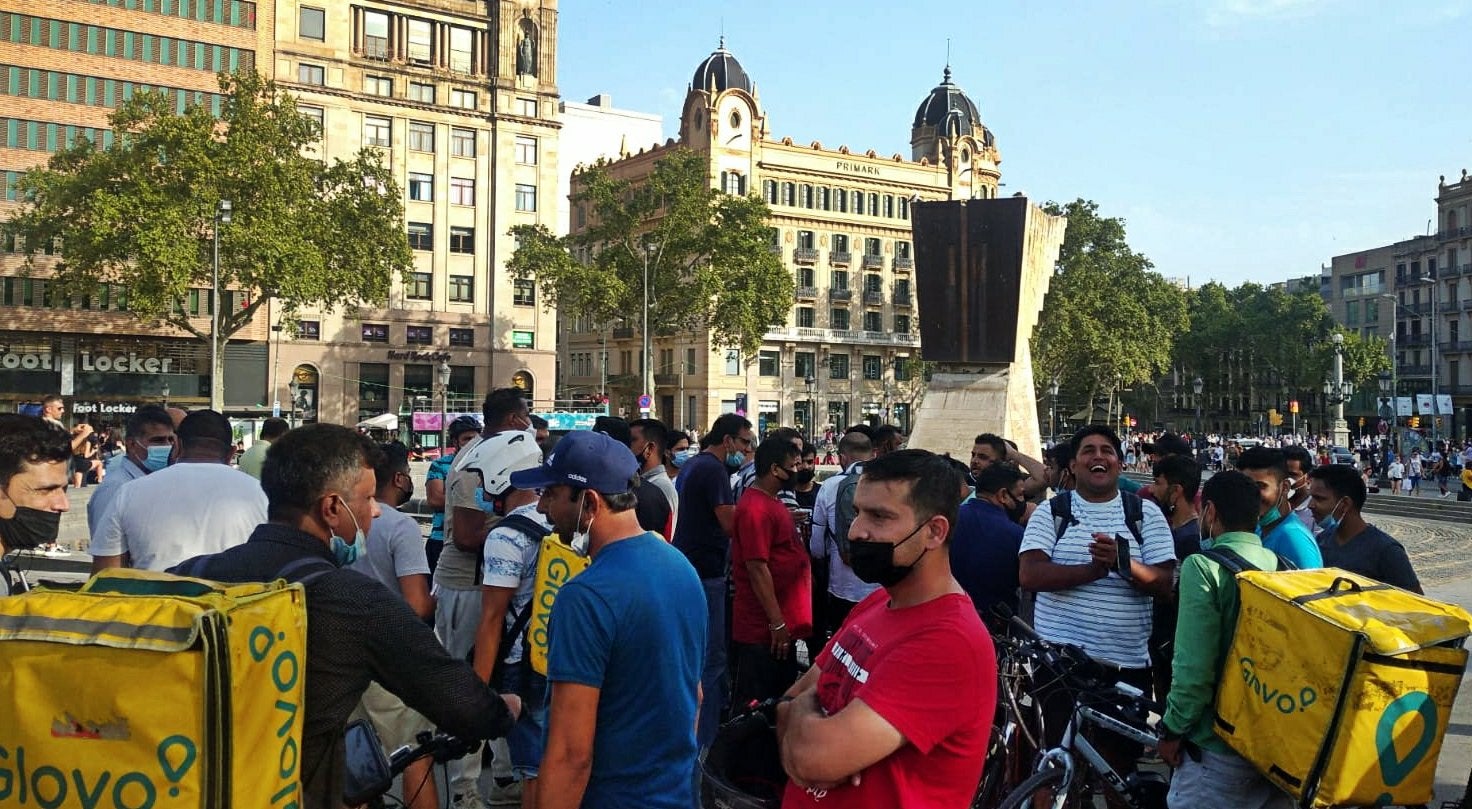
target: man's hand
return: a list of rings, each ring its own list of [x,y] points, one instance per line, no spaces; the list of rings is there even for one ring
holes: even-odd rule
[[[1182,760],[1182,738],[1158,741],[1156,748],[1159,755],[1164,762],[1174,769],[1180,767]]]
[[[771,652],[774,659],[785,660],[791,648],[792,637],[785,623],[776,628],[771,630]]]
[[[519,720],[522,712],[523,706],[521,698],[517,694],[501,693],[500,697],[506,705],[514,720]]]
[[[1092,535],[1094,541],[1090,544],[1089,549],[1093,562],[1098,565],[1102,565],[1106,570],[1111,570],[1115,567],[1118,556],[1118,549],[1116,541],[1113,536],[1100,532],[1096,532]]]

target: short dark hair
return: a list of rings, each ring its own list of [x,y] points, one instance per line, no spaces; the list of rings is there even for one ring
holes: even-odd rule
[[[533,429],[538,430],[549,429],[550,425],[548,421],[544,418],[535,414],[531,414],[530,419]]]
[[[1003,462],[991,464],[975,475],[975,486],[977,494],[992,494],[1004,490],[1009,490],[1025,477],[1013,464]]]
[[[292,430],[270,445],[262,468],[261,485],[268,499],[268,518],[274,521],[294,520],[309,512],[315,503],[333,490],[349,488],[364,468],[377,469],[380,453],[378,446],[367,437],[348,427],[325,423],[313,423]]]
[[[1006,458],[1008,454],[1008,448],[1005,440],[996,434],[986,433],[976,435],[973,444],[984,444],[990,446],[999,458]]]
[[[1180,455],[1165,455],[1153,465],[1153,477],[1163,478],[1170,484],[1181,485],[1183,492],[1183,496],[1188,499],[1193,499],[1200,486],[1201,472],[1199,464],[1191,458]]]
[[[1350,466],[1341,464],[1331,464],[1313,468],[1308,474],[1310,479],[1322,481],[1338,498],[1349,498],[1356,512],[1362,509],[1367,497],[1366,485],[1360,474]]]
[[[1074,459],[1075,455],[1073,444],[1069,441],[1063,441],[1054,444],[1051,448],[1047,450],[1046,455],[1052,459],[1055,467],[1062,469],[1067,469],[1071,464]]]
[[[629,423],[621,417],[616,416],[600,415],[595,420],[592,431],[605,434],[626,446],[630,446],[632,438]]]
[[[801,440],[801,435],[795,428],[787,427],[778,427],[769,433],[768,438],[779,438],[787,441],[791,443],[795,440]]]
[[[945,516],[953,528],[961,499],[960,491],[964,478],[948,458],[922,449],[907,449],[886,454],[864,465],[861,479],[877,482],[894,481],[908,481],[910,485],[907,502],[922,520],[937,515]]]
[[[290,428],[289,423],[284,419],[277,417],[270,417],[263,422],[259,437],[264,440],[266,439],[273,440],[285,434]]]
[[[54,402],[59,403],[64,405],[64,400],[62,396],[58,394],[50,394],[42,398],[41,403],[43,408]]]
[[[722,441],[726,438],[739,436],[742,431],[751,429],[751,422],[745,417],[735,413],[724,413],[715,419],[710,430],[702,440],[701,447],[707,447]]]
[[[409,451],[401,442],[386,442],[378,445],[379,457],[374,466],[376,489],[380,489],[389,484],[397,474],[409,471]]]
[[[765,475],[770,473],[771,468],[775,465],[781,465],[790,458],[800,457],[800,452],[790,440],[774,436],[766,439],[757,447],[754,460],[754,468],[757,475]]]
[[[176,430],[177,437],[184,451],[197,451],[215,454],[225,458],[232,451],[234,442],[233,433],[229,420],[221,413],[207,408],[188,413]]]
[[[163,406],[150,404],[140,407],[128,417],[124,425],[127,438],[135,438],[141,435],[145,427],[150,424],[165,427],[171,432],[175,430],[172,418]]]
[[[1302,469],[1306,471],[1310,470],[1315,466],[1313,457],[1306,448],[1298,445],[1291,445],[1281,449],[1284,456],[1285,466],[1287,461],[1297,461]]]
[[[881,444],[891,440],[899,438],[903,436],[903,432],[896,426],[891,424],[884,424],[874,429],[873,438],[876,444]]]
[[[1102,424],[1091,424],[1081,428],[1072,436],[1070,443],[1072,454],[1075,458],[1084,440],[1091,436],[1103,436],[1110,442],[1118,455],[1122,455],[1122,446],[1120,437],[1110,426]]]
[[[1288,474],[1286,455],[1283,450],[1262,446],[1248,448],[1240,454],[1235,464],[1237,470],[1268,470],[1273,472],[1280,481],[1287,478]]]
[[[66,430],[40,417],[15,414],[0,414],[0,486],[7,486],[12,478],[21,471],[23,465],[47,463],[68,462],[72,456],[70,436]]]
[[[874,429],[868,425],[860,423],[852,425],[845,429],[844,434],[855,433],[861,433],[873,443],[875,436]]]
[[[513,387],[494,389],[487,396],[483,404],[484,425],[486,429],[493,430],[501,429],[510,416],[529,410],[523,390]]]
[[[668,430],[662,421],[652,418],[642,418],[630,422],[629,426],[631,430],[635,428],[639,429],[643,440],[656,446],[658,451],[662,453],[668,447]]]
[[[802,447],[800,452],[800,456],[805,458],[810,455],[815,456],[818,454],[818,450],[816,446],[805,438],[802,443]]]
[[[1206,503],[1213,504],[1223,528],[1229,531],[1253,531],[1258,522],[1261,499],[1256,483],[1244,473],[1234,470],[1228,470],[1215,474],[1207,480],[1202,489],[1203,509]]]

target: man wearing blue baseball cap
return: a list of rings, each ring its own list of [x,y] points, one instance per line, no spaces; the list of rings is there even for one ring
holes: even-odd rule
[[[547,678],[551,685],[547,738],[540,770],[538,806],[544,809],[566,809],[629,806],[687,809],[693,802],[691,774],[696,762],[695,727],[707,635],[703,588],[685,556],[657,535],[640,528],[635,511],[638,463],[627,447],[601,432],[572,432],[562,438],[541,467],[512,473],[511,482],[516,489],[542,489],[538,510],[548,518],[559,537],[593,559],[590,566],[560,588],[550,616]]]

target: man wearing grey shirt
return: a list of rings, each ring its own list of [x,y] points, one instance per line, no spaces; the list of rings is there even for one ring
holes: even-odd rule
[[[678,507],[678,494],[663,464],[663,454],[669,442],[669,431],[659,419],[646,418],[630,422],[631,443],[630,448],[640,465],[640,475],[643,482],[659,490],[668,501],[670,513],[669,522],[660,532],[668,540],[672,538]]]

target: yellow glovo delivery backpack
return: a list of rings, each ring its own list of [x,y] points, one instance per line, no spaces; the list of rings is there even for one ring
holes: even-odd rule
[[[300,805],[299,768],[305,669],[306,611],[302,584],[285,583],[230,585],[145,571],[117,570],[98,574],[78,592],[40,590],[0,600],[0,806],[77,809],[291,809]]]
[[[1217,692],[1215,732],[1304,808],[1323,807],[1427,804],[1432,798],[1437,760],[1469,652],[1461,647],[1472,628],[1472,615],[1458,606],[1443,603],[1336,568],[1265,573],[1249,569],[1235,571],[1241,607]]]

